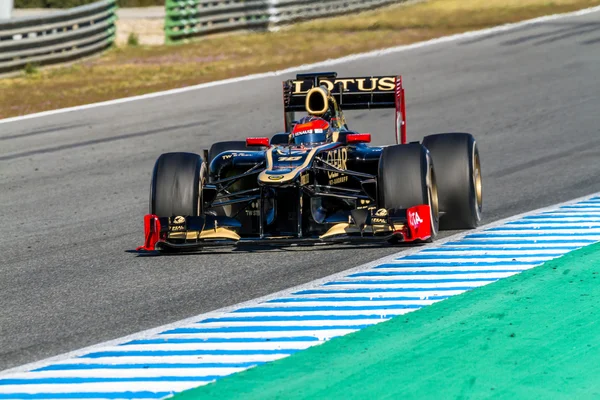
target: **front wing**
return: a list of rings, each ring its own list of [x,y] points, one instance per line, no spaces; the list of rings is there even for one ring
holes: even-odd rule
[[[282,246],[323,243],[418,242],[432,239],[430,209],[429,205],[420,205],[404,210],[381,210],[373,216],[366,210],[354,210],[347,223],[339,223],[330,227],[328,231],[317,237],[300,237],[294,236],[276,237],[270,236],[242,238],[234,230],[240,226],[239,222],[231,218],[208,215],[200,216],[159,217],[150,213],[144,217],[144,244],[136,249],[140,251],[171,250],[177,251],[196,250],[206,247],[239,245],[267,245]]]

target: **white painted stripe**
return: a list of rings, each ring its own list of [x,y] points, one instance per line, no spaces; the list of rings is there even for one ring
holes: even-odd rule
[[[499,279],[514,275],[519,272],[501,272],[479,273],[474,272],[472,273],[429,275],[417,275],[419,274],[411,275],[377,275],[349,277],[345,278],[349,283],[356,280],[385,281],[391,280],[394,281],[398,280],[407,281],[419,281],[424,280],[431,281],[453,279],[467,280],[468,279]],[[398,273],[398,270],[394,271]]]
[[[561,223],[561,227],[565,223],[581,223],[596,222],[600,222],[600,216],[596,217],[569,216],[568,216],[550,216],[543,218],[531,218],[523,219],[509,223],[510,224],[530,222],[543,223]]]
[[[514,225],[508,225],[492,230],[484,231],[485,234],[508,234],[517,235],[522,238],[528,235],[536,235],[559,234],[566,236],[570,234],[577,234],[586,235],[579,237],[591,237],[600,235],[600,228],[575,228],[567,230],[559,229],[515,229]]]
[[[275,327],[300,326],[307,327],[312,326],[316,327],[327,326],[353,326],[368,325],[382,322],[385,318],[376,317],[371,318],[338,320],[329,320],[325,319],[321,320],[305,320],[263,321],[257,322],[239,321],[231,322],[233,321],[215,322],[203,323],[197,327],[204,329],[215,329],[225,327],[244,327],[248,328],[259,327]]]
[[[489,242],[494,242],[510,240],[535,240],[543,246],[545,241],[587,240],[600,241],[600,234],[581,235],[575,236],[566,234],[562,235],[546,236],[540,236],[549,232],[535,232],[535,235],[530,236],[526,233],[519,235],[514,234],[514,232],[495,231],[493,232],[478,233],[479,236],[484,234],[488,235],[492,234],[498,236],[487,236],[483,238],[478,237],[476,238],[467,238],[467,240],[481,240]],[[474,234],[473,232],[468,232],[467,235]],[[566,242],[562,245],[571,244]]]
[[[418,300],[379,300],[375,299],[371,301],[360,300],[356,301],[336,301],[334,296],[330,301],[312,301],[290,302],[281,302],[265,303],[260,305],[261,308],[273,308],[312,307],[363,307],[376,306],[380,307],[385,306],[401,305],[414,306],[424,306],[432,304],[439,300],[430,300],[426,299]],[[245,315],[249,313],[240,313]],[[278,312],[286,312],[282,310]],[[273,313],[269,313],[270,316]]]
[[[169,364],[217,363],[223,363],[227,364],[234,363],[261,362],[267,362],[286,357],[286,354],[254,354],[250,355],[202,355],[201,357],[197,355],[191,356],[171,356],[167,357],[161,356],[137,356],[129,355],[116,357],[114,356],[109,357],[87,358],[71,359],[56,363],[62,365],[95,365],[106,364],[115,365],[134,364],[145,365],[154,363]],[[346,334],[355,330],[342,332]],[[3,379],[8,375],[4,375],[0,378]]]
[[[579,210],[572,209],[574,210],[558,209],[560,210],[554,210],[543,213],[543,215],[552,216],[558,216],[585,217],[600,216],[600,211],[596,212]]]
[[[243,343],[172,343],[150,344],[132,344],[121,346],[115,346],[107,348],[103,351],[165,351],[188,350],[267,350],[298,349],[305,349],[319,342],[314,341],[298,342],[266,342],[250,343],[247,342]]]
[[[238,318],[259,317],[263,316],[270,317],[278,317],[309,316],[341,316],[374,315],[384,316],[401,315],[417,310],[417,308],[402,309],[398,308],[396,309],[371,309],[328,311],[322,311],[318,310],[310,311],[290,311],[283,310],[273,311],[251,312],[237,313],[230,316],[233,318]],[[345,306],[345,301],[344,304],[336,303],[332,303],[334,306],[341,307]],[[430,300],[427,305],[433,304],[436,301]],[[320,325],[328,325],[328,322],[322,323]],[[304,321],[299,321],[298,324],[304,324]],[[317,306],[326,306],[318,304]],[[376,305],[371,303],[371,306]],[[395,305],[399,304],[397,301]],[[304,306],[304,304],[299,305]]]
[[[418,254],[432,255],[458,255],[462,256],[485,255],[489,256],[500,255],[513,255],[516,257],[524,255],[548,254],[557,255],[561,255],[572,250],[569,249],[518,249],[520,248],[506,250],[494,249],[468,250],[461,249],[460,247],[452,246],[452,248],[447,248],[446,250],[430,251],[420,253]],[[472,247],[480,247],[477,245],[472,245]],[[464,267],[468,269],[472,267]]]
[[[322,297],[329,297],[333,298],[340,297],[368,297],[376,299],[379,299],[395,297],[418,297],[422,299],[426,299],[433,296],[450,296],[459,294],[464,292],[465,290],[460,289],[454,290],[443,290],[435,289],[419,291],[393,291],[385,292],[373,290],[367,293],[359,292],[340,293],[330,292],[328,291],[339,290],[339,288],[331,288],[330,286],[321,288],[319,293],[307,295],[302,295],[303,298]]]
[[[354,54],[336,59],[331,59],[321,62],[301,65],[278,71],[256,74],[180,88],[119,99],[48,111],[0,120],[0,124],[37,118],[107,106],[148,99],[172,95],[214,87],[239,83],[241,82],[288,75],[297,72],[342,64],[363,59],[376,58],[386,55],[412,50],[434,45],[508,31],[525,26],[560,19],[585,15],[600,11],[600,6],[599,6],[562,14],[555,14],[480,30],[467,32],[438,38],[422,42],[363,53]]]
[[[526,224],[522,223],[516,224],[507,224],[507,227],[532,228],[530,229],[542,229],[544,230],[552,228],[565,228],[569,227],[576,228],[580,228],[584,227],[589,228],[596,228],[600,227],[600,222],[587,221],[567,222],[563,222],[557,221],[547,222],[535,220],[535,222],[530,223]]]
[[[416,288],[427,288],[431,289],[435,288],[456,287],[479,287],[491,283],[496,280],[490,280],[488,281],[461,281],[453,282],[431,283],[420,283],[390,284],[362,284],[357,282],[355,283],[333,284],[327,286],[331,288],[342,289],[340,288],[349,289],[358,288],[381,289]]]
[[[537,249],[560,248],[567,246],[572,247],[583,247],[589,245],[589,242],[555,243],[547,243],[549,240],[540,241],[536,244],[530,244],[526,245],[522,244],[508,244],[503,242],[507,240],[504,237],[491,242],[489,239],[468,239],[469,243],[465,243],[452,245],[453,248],[458,249],[466,247],[472,247],[476,246],[482,249],[491,250],[500,248],[521,249],[530,249],[532,250]],[[503,243],[496,243],[501,240]],[[572,249],[567,251],[573,251]]]
[[[0,394],[21,393],[54,393],[58,394],[75,393],[114,392],[141,391],[160,392],[181,391],[207,384],[199,381],[180,382],[172,381],[166,381],[162,382],[122,382],[100,383],[62,384],[36,384],[14,385],[0,385]],[[128,397],[124,392],[124,398]]]
[[[24,373],[24,372],[12,374],[2,379],[24,379],[61,378],[73,377],[94,378],[99,378],[103,377],[107,378],[116,377],[123,378],[171,376],[188,377],[217,376],[224,376],[245,370],[248,367],[234,368],[140,368],[132,369],[119,369],[119,370],[103,368],[92,369],[70,370],[42,371]],[[138,384],[143,385],[143,383]]]
[[[458,264],[457,265],[447,266],[438,266],[416,267],[411,267],[395,268],[391,267],[387,268],[379,268],[373,271],[376,272],[409,272],[413,271],[417,272],[438,271],[442,272],[445,271],[469,271],[476,272],[482,270],[486,271],[503,270],[526,270],[534,267],[537,265],[519,265],[517,264],[508,266],[506,265],[480,266],[462,266]],[[450,276],[449,274],[444,276]],[[402,276],[398,276],[399,279]]]
[[[420,263],[425,265],[436,264],[449,264],[472,263],[496,263],[499,265],[504,265],[509,266],[514,265],[520,262],[527,262],[523,266],[533,262],[543,262],[553,257],[519,257],[517,256],[513,259],[502,257],[494,257],[494,254],[490,254],[482,257],[472,257],[466,256],[462,257],[458,256],[451,258],[429,258],[399,259],[394,262],[396,264],[411,264]],[[429,254],[426,253],[419,253],[425,256]]]

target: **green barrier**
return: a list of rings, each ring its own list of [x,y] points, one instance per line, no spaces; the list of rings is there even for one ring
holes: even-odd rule
[[[287,358],[273,362],[221,379],[215,383],[175,395],[172,400],[225,399],[464,399],[500,398],[505,399],[600,399],[600,265],[600,243],[576,251],[514,276],[451,298],[414,312],[302,351]]]

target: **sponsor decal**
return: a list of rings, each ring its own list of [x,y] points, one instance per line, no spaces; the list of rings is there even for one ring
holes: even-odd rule
[[[305,173],[301,175],[300,180],[300,184],[303,185],[307,185],[309,182],[309,174],[307,173]]]
[[[176,224],[184,224],[185,222],[185,217],[181,216],[175,216],[173,219],[173,223]]]
[[[376,217],[372,217],[371,219],[372,223],[383,224],[387,224],[387,220],[386,218]]]
[[[335,185],[347,182],[349,179],[349,177],[347,176],[340,176],[336,178],[334,178],[329,180],[329,185]]]
[[[255,202],[251,202],[245,210],[245,214],[249,216],[253,216],[256,217],[260,216],[259,202],[257,201],[253,201]]]
[[[361,92],[384,91],[393,91],[395,88],[395,76],[387,76],[385,77],[349,78],[343,78],[332,80],[323,78],[319,79],[319,85],[324,86],[332,93],[337,93],[340,86],[343,92]],[[313,86],[312,80],[296,80],[292,82],[294,86],[292,94],[306,94]]]
[[[276,181],[283,179],[285,177],[282,175],[269,175],[268,178],[269,180]]]
[[[423,221],[421,217],[419,216],[418,212],[409,212],[408,219],[411,226],[418,227]]]
[[[348,153],[347,148],[339,148],[334,150],[327,152],[324,160],[329,164],[339,169],[345,170],[347,165]],[[330,180],[341,175],[337,172],[328,171],[328,177]]]

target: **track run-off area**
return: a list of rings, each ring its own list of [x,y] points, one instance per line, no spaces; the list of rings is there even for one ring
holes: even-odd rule
[[[596,198],[503,223],[417,252],[403,248],[334,246],[285,250],[223,251],[173,257],[139,257],[131,251],[143,240],[141,218],[146,211],[151,168],[159,153],[182,150],[199,152],[215,141],[270,134],[281,129],[281,80],[293,76],[291,72],[97,107],[0,123],[0,207],[2,211],[0,269],[0,369],[13,369],[1,374],[0,398],[15,398],[7,393],[105,392],[109,386],[112,393],[138,388],[162,394],[203,384],[198,368],[184,365],[200,362],[218,364],[214,357],[231,357],[226,374],[297,351],[333,337],[527,269],[576,248],[600,240],[600,207]],[[313,68],[336,70],[341,77],[401,73],[405,79],[409,140],[419,140],[428,133],[468,130],[477,138],[483,163],[485,223],[599,192],[600,105],[600,12],[592,12],[496,30],[369,57],[360,57]],[[233,305],[342,272],[392,253],[393,260],[350,276],[348,271],[321,286],[319,293],[290,292],[284,301],[270,301],[243,312]],[[349,124],[356,130],[372,133],[375,145],[393,142],[393,112],[349,112]],[[193,329],[189,332],[158,330],[126,343],[122,340],[30,367],[19,366],[225,307],[232,309],[182,322],[176,329]],[[175,361],[195,370],[193,383],[182,370],[157,371],[166,361],[148,357],[184,357]],[[114,356],[130,368],[87,368]],[[244,338],[264,339],[267,331],[276,333],[271,338],[298,337],[304,340],[253,342]],[[291,327],[305,327],[300,336],[279,336]],[[247,326],[264,327],[255,335],[242,335]],[[157,364],[136,376],[138,364]],[[244,361],[249,348],[263,357]],[[134,360],[125,360],[128,351],[143,352]],[[206,330],[215,330],[214,340],[205,340]],[[156,350],[183,354],[149,354]],[[179,378],[154,380],[175,373]]]

